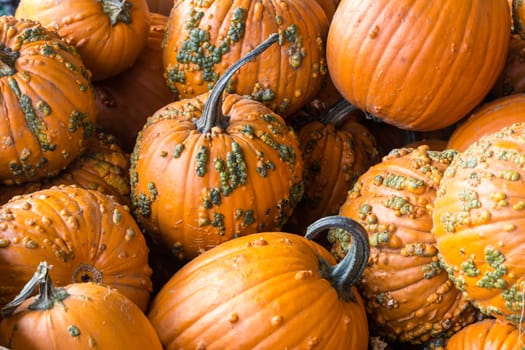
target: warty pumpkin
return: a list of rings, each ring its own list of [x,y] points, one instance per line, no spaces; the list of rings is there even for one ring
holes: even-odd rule
[[[55,175],[71,163],[84,147],[84,137],[91,132],[96,115],[95,99],[90,83],[90,77],[75,49],[64,42],[55,32],[47,30],[38,23],[31,20],[19,20],[9,16],[0,16],[0,89],[4,106],[0,112],[0,183],[9,185],[38,180],[42,178]]]
[[[328,30],[328,20],[321,6],[314,0],[293,1],[289,0],[276,1],[272,0],[226,0],[204,1],[183,0],[175,2],[169,17],[164,44],[164,61],[166,78],[169,86],[183,98],[195,97],[212,89],[216,82],[229,66],[236,62],[272,33],[280,33],[279,45],[269,48],[265,58],[256,58],[252,64],[243,68],[231,78],[226,92],[250,96],[254,99],[264,103],[275,112],[285,118],[293,113],[313,98],[320,88],[323,76],[327,74],[325,55],[325,41]]]
[[[274,33],[246,56],[227,70],[217,83],[212,92],[175,102],[159,110],[149,119],[138,137],[136,146],[131,158],[131,196],[136,216],[148,232],[182,259],[193,258],[205,250],[234,237],[260,231],[271,231],[280,229],[303,194],[303,163],[296,134],[281,117],[259,102],[248,97],[235,94],[227,94],[222,98],[223,91],[231,75],[241,66],[279,40],[280,36]]]
[[[516,350],[525,348],[525,336],[522,330],[511,324],[490,318],[487,318],[467,326],[452,336],[448,341],[445,350]]]
[[[123,151],[113,136],[99,131],[97,131],[86,140],[85,150],[64,170],[54,177],[42,179],[41,181],[9,186],[0,186],[0,205],[4,204],[14,196],[31,193],[42,189],[60,185],[75,185],[87,189],[96,190],[106,194],[114,196],[122,204],[131,205],[130,197],[129,160],[129,154]]]
[[[464,151],[473,143],[485,135],[497,132],[505,126],[509,126],[515,123],[525,122],[525,93],[514,94],[496,99],[481,105],[467,118],[461,121],[451,134],[446,147],[460,151]]]
[[[96,283],[71,283],[63,287],[55,287],[50,276],[51,265],[41,261],[34,274],[14,300],[2,308],[0,312],[0,343],[14,350],[51,350],[74,349],[84,350],[93,349],[142,349],[161,350],[162,346],[157,334],[142,310],[130,300],[115,289]],[[38,286],[38,293],[35,297],[31,295]]]
[[[0,287],[0,307],[8,303],[32,276],[35,266],[41,261],[45,261],[54,266],[51,275],[56,285],[62,286],[75,282],[97,282],[117,289],[145,311],[148,304],[152,287],[151,282],[152,271],[148,264],[148,247],[139,227],[129,212],[129,208],[119,203],[111,197],[94,190],[89,190],[71,185],[67,186],[61,185],[16,197],[0,207]]]
[[[482,137],[457,156],[446,171],[441,181],[434,204],[432,232],[436,239],[442,263],[455,285],[477,307],[485,314],[519,325],[522,321],[525,304],[522,297],[525,287],[525,267],[523,263],[525,244],[525,201],[524,167],[525,151],[525,123],[517,123]]]
[[[368,264],[357,286],[365,301],[371,334],[383,336],[387,341],[420,344],[435,338],[450,335],[476,319],[476,311],[454,286],[447,273],[440,265],[435,239],[431,232],[433,204],[438,186],[443,174],[455,156],[455,151],[431,151],[424,145],[417,148],[401,148],[393,150],[359,177],[340,209],[339,214],[353,219],[362,225],[368,233],[371,249]],[[329,235],[333,253],[340,257],[344,256],[349,241],[348,234],[340,230],[332,230]]]
[[[160,108],[177,99],[176,95],[167,86],[163,74],[162,52],[161,45],[168,17],[157,13],[150,12],[150,29],[146,45],[132,67],[113,77],[100,81],[94,82],[95,95],[98,109],[97,124],[105,131],[113,135],[119,140],[121,145],[126,152],[132,152],[135,144],[138,132],[143,128],[147,118]]]
[[[75,46],[87,68],[91,71],[93,80],[100,80],[108,78],[117,74],[132,66],[146,44],[149,26],[149,13],[146,0],[20,0],[14,17],[36,20],[49,29],[54,30],[69,44]]]
[[[326,56],[330,75],[341,95],[357,107],[388,123],[403,129],[422,131],[437,130],[451,125],[463,117],[479,104],[490,90],[501,72],[505,63],[510,36],[510,17],[507,0],[450,0],[435,2],[424,0],[342,0],[337,8],[331,23],[327,40]]]
[[[165,349],[267,349],[342,349],[363,350],[368,348],[368,332],[366,316],[361,297],[353,285],[360,275],[366,264],[369,248],[366,233],[361,227],[350,219],[334,216],[321,219],[312,224],[306,235],[314,240],[318,234],[332,227],[342,228],[351,233],[353,241],[351,253],[338,265],[328,251],[319,244],[302,236],[283,232],[270,232],[256,233],[228,241],[200,255],[182,267],[164,286],[153,300],[148,317],[159,335]]]

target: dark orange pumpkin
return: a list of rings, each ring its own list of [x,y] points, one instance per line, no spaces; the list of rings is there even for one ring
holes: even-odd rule
[[[435,338],[450,335],[475,320],[476,312],[449,280],[447,272],[441,268],[435,239],[431,232],[433,204],[440,179],[457,152],[451,151],[430,151],[426,145],[418,148],[402,148],[393,150],[378,163],[372,166],[358,179],[338,214],[354,219],[368,231],[371,248],[369,262],[358,285],[359,290],[365,301],[372,334],[379,335],[390,341],[405,342],[420,344]],[[328,236],[333,245],[333,253],[340,257],[344,255],[350,241],[347,233],[335,230]]]
[[[71,186],[57,186],[17,197],[0,207],[0,287],[0,305],[4,305],[14,298],[34,272],[34,266],[43,260],[54,266],[51,275],[56,285],[64,286],[74,282],[98,282],[117,289],[134,302],[144,311],[147,307],[152,287],[150,278],[152,271],[148,264],[148,247],[140,229],[126,206],[122,205],[109,196],[97,191]]]
[[[168,16],[174,3],[174,0],[147,0],[148,7],[150,12],[158,13],[163,15]]]
[[[351,251],[343,261],[336,265],[333,257],[320,245],[299,235],[282,232],[267,232],[253,234],[228,241],[202,254],[182,267],[164,286],[154,299],[148,315],[166,350],[179,349],[342,349],[363,350],[368,349],[368,332],[366,316],[362,300],[353,284],[359,277],[366,264],[369,249],[366,234],[362,228],[347,218],[327,217],[313,224],[308,231],[308,236],[313,237],[331,227],[343,228],[352,234],[353,243]]]
[[[479,104],[490,90],[503,69],[509,43],[511,22],[507,2],[503,0],[450,0],[435,2],[424,0],[342,0],[337,8],[330,26],[326,50],[329,73],[335,85],[345,99],[357,107],[388,123],[404,129],[423,131],[437,130],[451,125],[463,117]]]
[[[139,135],[131,160],[131,172],[132,200],[137,218],[152,235],[180,258],[192,258],[206,250],[234,237],[256,232],[279,230],[290,215],[303,194],[303,163],[296,134],[283,119],[261,103],[246,96],[227,94],[222,98],[223,91],[230,77],[237,69],[277,41],[280,36],[275,34],[230,68],[219,80],[212,92],[175,102],[159,110],[150,118]]]
[[[279,44],[269,49],[265,58],[256,58],[252,64],[243,68],[231,78],[227,92],[250,96],[256,100],[263,102],[271,109],[283,117],[291,115],[313,98],[320,88],[323,78],[327,73],[325,57],[325,41],[328,29],[328,20],[321,6],[314,0],[291,1],[287,0],[264,0],[234,1],[226,0],[204,1],[182,0],[175,3],[169,17],[164,45],[164,62],[168,85],[183,98],[193,97],[209,91],[226,69],[252,49],[272,33],[280,33]]]
[[[135,144],[138,132],[143,128],[147,118],[160,108],[177,99],[177,95],[170,91],[163,76],[162,50],[161,45],[167,21],[167,16],[151,12],[150,17],[150,29],[146,45],[132,67],[114,77],[100,81],[94,83],[98,111],[97,122],[105,131],[115,136],[127,152],[131,152]]]
[[[517,93],[525,93],[525,39],[520,37],[519,35],[512,35],[506,62],[504,69],[498,80],[492,90],[490,94],[496,98]]]
[[[55,287],[50,277],[51,266],[42,261],[33,276],[14,300],[2,309],[0,315],[4,317],[0,323],[0,343],[13,349],[36,350],[89,349],[142,349],[161,350],[162,346],[156,333],[151,324],[142,311],[130,300],[115,289],[95,283],[71,283],[64,287]],[[33,291],[39,287],[37,296],[32,296]]]
[[[515,94],[500,98],[479,106],[468,118],[462,121],[452,133],[448,141],[447,148],[451,148],[460,151],[464,151],[473,143],[485,135],[497,132],[504,127],[519,122],[525,122],[525,93]]]
[[[432,231],[436,239],[442,263],[457,287],[476,306],[484,313],[517,325],[521,324],[525,306],[523,296],[525,285],[525,266],[524,262],[525,239],[525,123],[516,123],[479,139],[458,155],[450,165],[441,181],[434,204]]]
[[[492,319],[485,319],[467,326],[452,336],[448,341],[445,350],[515,350],[522,349],[525,345],[525,336],[522,330],[511,324]]]
[[[101,80],[115,75],[132,66],[146,44],[148,29],[149,14],[146,0],[57,0],[53,1],[31,0],[20,0],[15,14],[16,18],[26,18],[36,20],[46,27],[56,31],[67,43],[76,47],[86,66],[91,71],[93,80]]]
[[[84,139],[92,130],[96,115],[95,100],[88,73],[75,49],[64,42],[55,32],[47,30],[35,21],[27,20],[18,20],[13,17],[1,16],[0,21],[0,82],[3,106],[0,112],[0,182],[9,185],[38,180],[42,178],[55,175],[69,165],[80,153],[84,146]]]

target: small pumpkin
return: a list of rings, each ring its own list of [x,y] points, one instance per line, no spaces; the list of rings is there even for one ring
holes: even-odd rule
[[[143,127],[147,118],[160,108],[177,99],[177,95],[170,91],[163,76],[163,69],[161,44],[168,18],[161,14],[150,12],[150,29],[146,45],[132,67],[113,77],[94,83],[95,94],[98,110],[97,123],[104,131],[113,135],[119,140],[121,145],[126,152],[132,152],[138,133]]]
[[[39,180],[45,177],[54,176],[70,164],[81,152],[84,146],[84,138],[91,133],[96,116],[95,97],[91,86],[89,74],[76,50],[67,44],[53,31],[48,30],[34,20],[18,20],[11,16],[0,16],[0,76],[2,101],[4,106],[0,112],[0,183],[10,185]]]
[[[352,234],[353,244],[350,254],[337,265],[329,252],[319,244],[299,235],[282,232],[269,232],[257,233],[230,240],[200,255],[182,267],[164,286],[153,300],[148,316],[158,334],[165,349],[274,349],[306,348],[368,350],[368,330],[366,316],[362,300],[353,284],[359,277],[366,264],[369,249],[366,234],[358,224],[346,218],[332,216],[324,218],[311,225],[307,234],[311,239],[331,227],[343,228]]]
[[[503,0],[450,0],[437,2],[398,0],[341,0],[331,22],[326,44],[327,65],[334,84],[344,98],[357,107],[388,123],[403,129],[422,131],[432,131],[450,126],[463,117],[479,104],[491,89],[504,67],[510,38],[511,21],[507,2]]]
[[[458,154],[445,173],[441,181],[434,204],[432,233],[435,237],[442,264],[457,287],[474,305],[487,315],[519,325],[522,321],[525,306],[522,296],[525,285],[525,266],[523,262],[523,251],[525,247],[524,213],[525,203],[525,172],[523,167],[525,156],[525,123],[516,123],[501,130],[484,136],[469,146],[465,151]]]
[[[191,0],[175,1],[169,16],[164,44],[164,62],[167,84],[183,98],[191,98],[211,90],[227,68],[237,61],[272,33],[279,33],[279,44],[269,49],[265,58],[256,58],[253,64],[245,67],[232,77],[226,92],[250,96],[256,100],[264,103],[275,112],[285,118],[298,110],[315,96],[320,89],[323,78],[327,73],[325,55],[325,41],[328,30],[328,22],[327,17],[320,5],[314,0],[293,1],[287,0],[260,0],[240,1],[221,0],[198,2]]]
[[[464,151],[473,143],[488,134],[494,133],[506,126],[510,126],[514,123],[525,122],[525,92],[518,94],[514,94],[496,99],[481,105],[470,115],[466,119],[461,121],[451,135],[447,144],[447,148],[452,148],[460,151]]]
[[[456,155],[456,151],[430,151],[427,145],[416,148],[402,148],[393,150],[378,163],[372,166],[357,180],[340,209],[338,214],[355,220],[365,228],[369,237],[371,248],[368,264],[357,286],[365,301],[371,333],[384,337],[387,341],[403,343],[422,344],[432,339],[450,335],[475,320],[477,312],[454,286],[447,273],[441,266],[435,239],[431,232],[433,204],[438,186],[443,174]],[[329,235],[333,253],[340,258],[345,255],[350,240],[346,232],[339,230],[332,230]]]
[[[75,185],[87,189],[96,190],[106,194],[114,196],[121,204],[131,205],[130,197],[129,172],[129,154],[125,153],[119,145],[116,139],[111,135],[101,132],[96,132],[87,139],[85,149],[67,168],[56,176],[44,179],[38,182],[31,182],[19,185],[7,186],[0,186],[0,205],[5,203],[13,197],[19,195],[31,193],[46,188],[59,185]]]
[[[132,66],[146,44],[149,26],[149,13],[146,0],[55,0],[51,1],[35,0],[20,0],[15,13],[16,17],[36,20],[46,27],[57,32],[67,43],[76,47],[86,66],[91,72],[93,80],[100,80],[108,78],[117,74]]]
[[[525,336],[519,328],[511,324],[490,318],[488,318],[467,326],[452,336],[448,341],[446,346],[446,350],[490,350],[494,349],[501,350],[514,350],[522,348],[525,343]]]
[[[129,212],[129,208],[119,203],[111,197],[94,190],[89,190],[71,185],[67,186],[61,185],[16,197],[0,207],[0,297],[0,306],[4,305],[14,298],[34,272],[34,266],[41,261],[45,261],[54,266],[51,276],[58,286],[64,286],[74,282],[94,282],[104,284],[117,289],[137,304],[140,309],[146,310],[149,300],[152,286],[151,281],[152,271],[148,264],[148,247],[139,227]]]
[[[281,117],[262,104],[248,97],[235,94],[227,94],[221,98],[230,77],[237,69],[265,50],[279,39],[279,35],[273,34],[220,77],[213,91],[190,99],[184,99],[165,106],[149,118],[144,128],[139,134],[131,160],[131,196],[135,215],[149,233],[181,259],[192,258],[206,250],[234,237],[261,231],[271,231],[280,229],[290,215],[303,194],[303,163],[296,134]]]
[[[51,266],[45,262],[41,262],[33,276],[14,300],[2,308],[0,326],[0,344],[8,346],[12,349],[37,350],[86,349],[98,348],[103,349],[143,349],[162,350],[159,338],[146,316],[133,302],[115,289],[95,283],[72,283],[62,287],[55,287],[50,276]],[[32,296],[32,291],[39,287],[37,296]]]

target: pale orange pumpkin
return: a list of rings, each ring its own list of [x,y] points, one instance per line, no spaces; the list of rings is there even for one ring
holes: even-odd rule
[[[455,334],[447,341],[446,350],[512,350],[523,349],[525,345],[525,337],[523,330],[511,324],[503,322],[499,320],[489,318],[477,322],[467,326]]]

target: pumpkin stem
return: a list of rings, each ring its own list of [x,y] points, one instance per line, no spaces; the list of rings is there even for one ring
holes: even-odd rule
[[[52,267],[45,262],[41,262],[38,266],[36,271],[31,279],[26,284],[18,295],[10,302],[3,307],[0,311],[0,317],[4,318],[9,316],[25,301],[32,296],[35,289],[39,286],[39,292],[34,301],[28,308],[32,310],[46,310],[51,309],[56,302],[61,302],[69,295],[64,288],[55,288],[50,278],[49,273]]]
[[[333,124],[336,128],[341,125],[350,113],[357,109],[357,108],[350,103],[346,99],[342,98],[325,111],[323,113],[320,117],[320,121],[324,124]]]
[[[262,42],[238,61],[232,64],[217,81],[208,98],[204,105],[201,117],[194,122],[197,130],[202,133],[208,133],[215,126],[223,126],[223,116],[221,110],[221,105],[219,102],[224,90],[226,87],[231,77],[235,74],[238,69],[255,58],[273,44],[279,40],[279,35],[276,33],[270,35],[267,39]]]
[[[322,218],[309,225],[306,231],[305,237],[312,240],[316,238],[320,232],[333,228],[338,228],[344,230],[350,234],[352,238],[352,243],[344,258],[340,262],[334,266],[330,264],[320,257],[321,273],[322,277],[329,281],[336,290],[340,298],[345,302],[356,301],[355,297],[352,292],[352,287],[361,277],[368,262],[370,250],[368,235],[365,229],[357,222],[347,217],[336,215]]]
[[[103,8],[103,12],[109,17],[111,25],[112,26],[116,25],[118,22],[122,22],[126,24],[131,24],[131,12],[132,4],[126,0],[97,0],[102,4]]]
[[[7,47],[3,44],[0,44],[0,77],[8,76],[12,75],[16,73],[15,64],[16,59],[20,56],[18,51],[12,51],[11,48]]]

